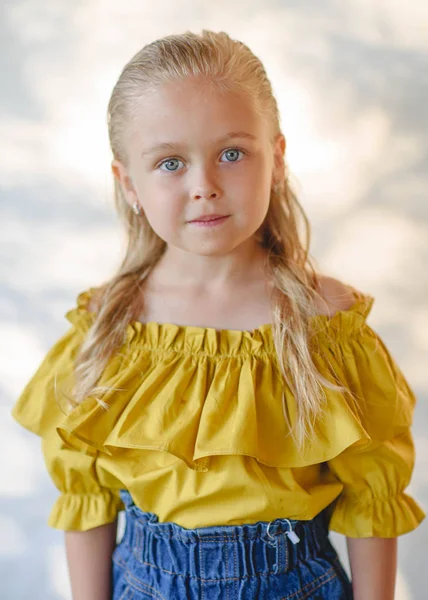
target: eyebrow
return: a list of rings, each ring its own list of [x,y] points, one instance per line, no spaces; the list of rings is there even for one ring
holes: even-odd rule
[[[148,155],[149,155],[161,150],[173,150],[180,146],[180,143],[164,142],[155,145],[148,149],[143,151],[141,154],[142,157]],[[221,143],[230,139],[237,138],[253,140],[253,141],[257,139],[254,135],[244,131],[233,131],[217,139],[215,143]]]

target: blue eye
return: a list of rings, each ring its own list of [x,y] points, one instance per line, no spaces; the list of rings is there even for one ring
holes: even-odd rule
[[[232,156],[231,160],[226,161],[229,162],[237,162],[239,153],[240,153],[244,155],[246,154],[241,150],[238,148],[229,148],[224,152],[224,156],[225,154],[229,154],[229,159],[232,154]]]
[[[176,158],[167,158],[159,165],[159,169],[169,172],[175,172],[179,170],[177,166],[173,166],[183,162]],[[238,148],[230,148],[225,150],[222,156],[227,155],[229,159],[225,162],[238,162],[239,158],[239,154],[245,155],[247,153],[242,150]],[[165,166],[165,169],[161,168]]]
[[[159,168],[160,168],[165,165],[171,165],[171,163],[177,163],[182,162],[175,158],[169,158],[161,163],[159,166]],[[171,168],[166,168],[166,171],[170,172],[174,172],[178,169],[174,168],[170,169]],[[163,170],[165,169],[160,169]]]

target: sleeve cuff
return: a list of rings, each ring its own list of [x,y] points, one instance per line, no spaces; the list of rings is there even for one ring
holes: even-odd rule
[[[59,496],[52,508],[48,522],[49,526],[58,529],[66,531],[85,531],[105,524],[114,522],[117,517],[118,512],[124,509],[123,501],[119,497],[109,490],[103,490],[98,493],[79,494],[73,493],[64,493]]]
[[[415,530],[425,517],[425,513],[413,498],[404,493],[392,497],[379,499],[373,498],[370,502],[364,503],[357,496],[353,497],[341,494],[334,507],[330,523],[331,530],[349,537],[361,538],[368,537],[393,538]]]

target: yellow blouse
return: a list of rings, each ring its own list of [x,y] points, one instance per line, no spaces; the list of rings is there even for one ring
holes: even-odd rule
[[[67,416],[56,404],[54,391],[70,376],[74,357],[95,316],[86,307],[95,287],[78,295],[77,306],[65,314],[72,326],[53,346],[13,407],[12,416],[23,426],[40,436],[47,469],[61,494],[52,508],[48,525],[63,530],[85,530],[114,521],[123,505],[117,492],[125,487],[142,510],[157,513],[160,522],[173,521],[186,528],[268,521],[281,517],[308,520],[332,503],[331,530],[353,537],[394,537],[415,529],[425,516],[418,504],[404,491],[410,481],[414,463],[414,448],[410,429],[416,397],[379,336],[365,323],[375,298],[355,290],[355,303],[349,310],[337,312],[332,318],[322,315],[313,318],[320,350],[312,355],[317,367],[327,378],[330,364],[341,381],[362,399],[359,411],[342,394],[325,389],[328,401],[325,417],[317,423],[311,444],[301,453],[288,435],[282,407],[282,393],[291,415],[295,413],[295,400],[280,374],[269,323],[250,332],[168,324],[134,322],[128,325],[125,344],[111,360],[98,383],[116,388],[102,397],[111,407],[106,411],[90,396]],[[326,331],[331,333],[339,344],[335,347],[327,341]]]

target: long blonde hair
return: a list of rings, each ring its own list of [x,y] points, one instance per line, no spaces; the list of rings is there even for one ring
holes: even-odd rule
[[[312,342],[315,337],[309,326],[310,319],[319,313],[316,304],[324,300],[318,292],[319,280],[309,255],[310,227],[308,220],[290,185],[286,168],[282,180],[271,191],[269,208],[265,220],[257,233],[259,242],[266,251],[266,269],[275,289],[272,317],[272,330],[280,371],[297,401],[296,427],[291,434],[301,446],[309,436],[315,422],[322,414],[325,397],[323,385],[333,390],[348,392],[346,388],[334,384],[319,373],[311,357]],[[268,77],[261,62],[246,45],[229,37],[226,33],[203,30],[200,35],[190,32],[164,37],[145,46],[126,64],[113,90],[108,107],[108,126],[111,149],[114,158],[127,164],[124,131],[135,113],[139,97],[148,88],[188,76],[204,76],[224,90],[237,90],[246,92],[256,99],[256,104],[271,126],[272,140],[281,132],[278,108]],[[123,197],[119,184],[115,178],[115,203],[119,216],[123,219],[127,233],[127,246],[124,258],[116,274],[98,290],[99,307],[75,361],[73,405],[80,404],[88,395],[95,396],[102,406],[109,407],[101,400],[104,388],[96,385],[110,358],[123,345],[126,326],[141,314],[142,302],[141,285],[165,251],[166,243],[155,233],[144,215],[136,216]],[[284,419],[289,420],[283,396]],[[305,240],[299,239],[303,232]]]

